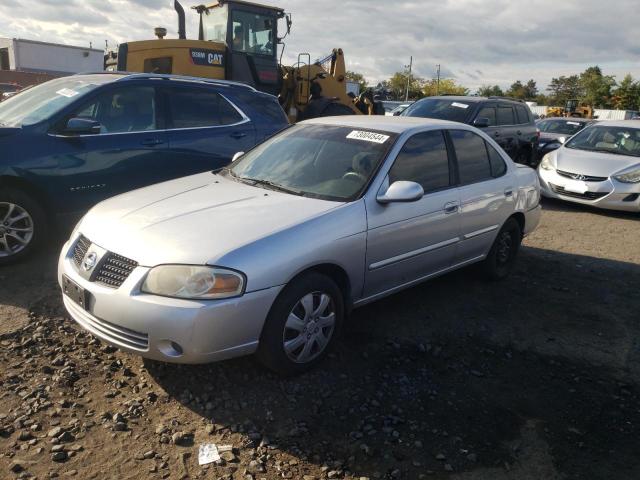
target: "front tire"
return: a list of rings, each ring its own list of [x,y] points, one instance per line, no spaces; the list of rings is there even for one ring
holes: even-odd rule
[[[280,293],[269,313],[261,337],[257,353],[259,360],[270,369],[282,375],[288,376],[301,373],[312,368],[322,360],[333,345],[344,320],[344,302],[342,293],[334,281],[326,276],[312,271],[295,279]]]
[[[483,268],[486,275],[493,280],[501,280],[507,277],[513,268],[522,239],[522,235],[520,225],[514,218],[509,218],[505,223],[499,232],[486,258],[483,263]]]
[[[0,266],[18,261],[28,256],[37,249],[47,234],[47,224],[45,212],[37,201],[23,191],[10,187],[3,187],[0,193]]]

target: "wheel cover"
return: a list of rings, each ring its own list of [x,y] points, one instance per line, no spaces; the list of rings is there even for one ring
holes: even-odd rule
[[[16,204],[7,202],[0,202],[0,257],[8,257],[16,254],[22,251],[31,243],[34,233],[34,223],[30,214],[22,207]]]
[[[508,263],[511,257],[512,247],[512,237],[510,232],[506,231],[500,234],[498,241],[497,256],[497,260],[498,264],[504,264]]]
[[[331,339],[335,329],[336,315],[335,304],[331,296],[323,292],[315,291],[304,296],[297,302],[289,314],[285,324],[283,335],[283,348],[288,358],[295,363],[307,363],[315,359],[325,350]]]

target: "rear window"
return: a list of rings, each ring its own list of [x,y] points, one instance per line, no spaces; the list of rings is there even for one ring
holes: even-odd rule
[[[443,99],[424,99],[414,103],[405,110],[401,115],[404,116],[430,118],[446,120],[466,123],[471,110],[472,104],[463,100]]]
[[[226,100],[219,94],[213,91],[202,89],[183,89],[175,88],[170,91],[168,97],[170,113],[173,128],[192,128],[228,125],[239,123],[243,119],[240,113]]]
[[[520,105],[516,105],[516,109],[518,121],[519,124],[524,124],[529,123],[529,116],[525,107]]]

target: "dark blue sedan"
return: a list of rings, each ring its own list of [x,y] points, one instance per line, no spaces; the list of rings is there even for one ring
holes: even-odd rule
[[[0,265],[26,255],[44,241],[48,231],[59,223],[69,223],[98,202],[114,195],[158,182],[226,166],[237,151],[245,151],[287,126],[287,119],[276,98],[242,84],[168,75],[111,73],[101,73],[56,79],[24,91],[0,104]]]

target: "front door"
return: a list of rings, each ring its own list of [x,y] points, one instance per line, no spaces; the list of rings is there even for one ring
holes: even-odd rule
[[[237,152],[246,151],[256,144],[256,135],[254,126],[247,116],[226,98],[211,88],[177,87],[165,89],[169,128],[168,132],[169,148],[175,159],[171,167],[177,177],[220,168],[226,166]]]
[[[64,145],[68,150],[82,152],[74,157],[66,156],[58,159],[58,174],[64,186],[64,203],[74,206],[74,210],[86,210],[96,203],[111,196],[163,180],[162,163],[166,161],[168,145],[166,133],[160,129],[155,87],[143,85],[128,85],[105,89],[67,117],[77,117],[95,120],[101,124],[101,133],[95,134],[68,136],[62,131],[54,139]]]
[[[388,179],[382,189],[396,181],[413,181],[421,184],[425,192],[422,199],[408,203],[379,204],[374,197],[367,200],[367,216],[368,226],[365,283],[365,297],[373,296],[446,269],[452,265],[459,236],[459,198],[444,135],[440,129],[416,134],[406,141],[388,173]]]
[[[457,162],[460,182],[459,191],[461,208],[460,215],[460,226],[461,240],[457,248],[455,264],[476,260],[487,254],[500,228],[514,209],[513,204],[515,194],[512,174],[508,170],[504,160],[495,148],[474,132],[466,130],[450,130],[450,135]]]

